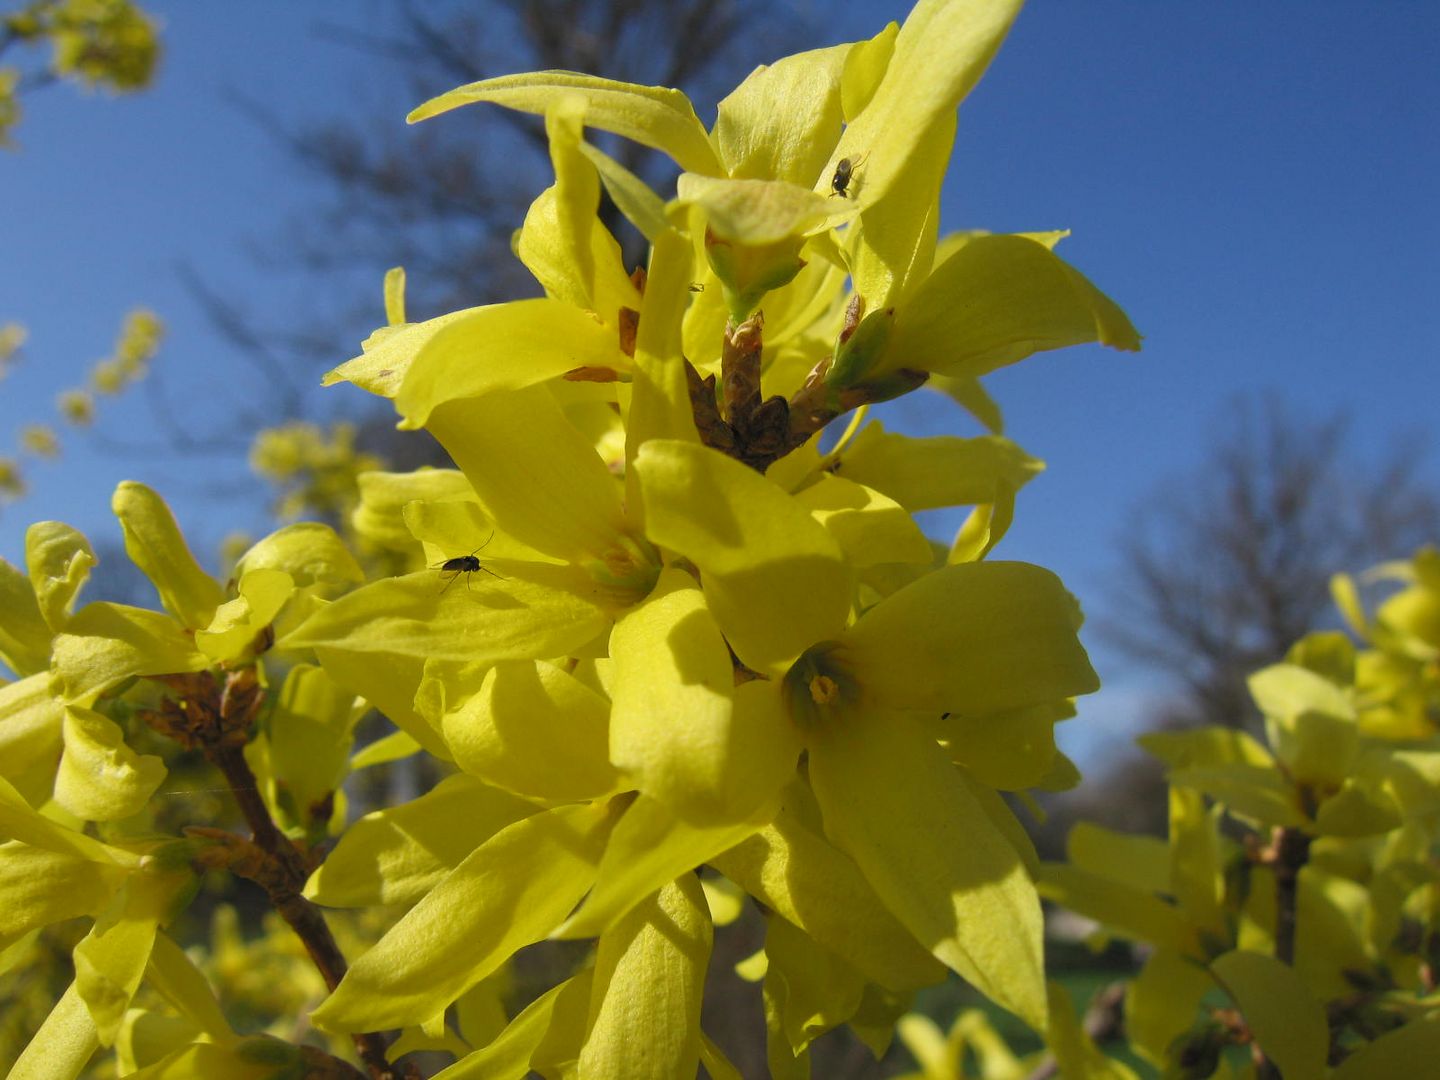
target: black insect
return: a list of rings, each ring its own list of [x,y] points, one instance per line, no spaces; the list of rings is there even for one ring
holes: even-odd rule
[[[837,164],[831,180],[832,196],[848,197],[848,188],[854,173],[864,161],[864,156],[857,159],[842,158]]]
[[[469,554],[448,559],[431,567],[439,570],[442,576],[448,573],[450,576],[441,590],[442,595],[456,579],[462,575],[466,576],[468,590],[470,586],[470,577],[476,572],[485,573],[500,580],[505,579],[482,565],[476,554],[488,544],[494,535],[493,531],[491,536],[481,545]]]

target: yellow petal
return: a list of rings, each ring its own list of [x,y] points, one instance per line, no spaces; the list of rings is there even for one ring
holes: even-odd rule
[[[628,369],[630,359],[621,352],[615,325],[604,325],[583,309],[557,299],[539,298],[477,308],[432,334],[402,368],[402,380],[394,397],[396,410],[402,415],[401,429],[426,427],[433,412],[444,403],[537,384],[577,367]]]
[[[88,707],[101,695],[131,677],[197,671],[209,666],[209,660],[194,648],[193,640],[174,619],[156,612],[115,604],[99,602],[88,604],[69,621],[66,632],[55,637],[53,662],[57,680],[54,686],[65,702]]]
[[[579,149],[596,167],[607,194],[621,212],[649,242],[655,243],[660,235],[670,228],[665,216],[663,200],[637,176],[609,155],[583,141]]]
[[[506,1077],[523,1078],[533,1069],[541,1069],[557,1062],[573,1061],[583,1038],[594,970],[587,969],[543,994],[524,1008],[493,1041],[435,1075],[434,1080],[498,1080]]]
[[[1159,947],[1180,948],[1186,941],[1183,919],[1175,907],[1156,896],[1068,864],[1045,863],[1038,877],[1039,890],[1042,896],[1098,921],[1123,936]]]
[[[755,69],[737,88],[719,102],[712,138],[728,177],[739,179],[783,180],[808,187],[814,183],[840,136],[842,127],[841,78],[850,45],[842,45],[790,55]]]
[[[610,648],[616,669],[610,731],[610,758],[640,790],[669,806],[678,816],[698,825],[744,820],[773,795],[792,772],[800,746],[773,687],[762,687],[737,714],[733,700],[734,672],[726,642],[689,574],[666,570],[650,599],[623,617],[612,631]]]
[[[822,222],[834,206],[803,185],[777,180],[732,180],[683,172],[677,183],[677,206],[689,204],[702,208],[708,228],[723,239],[757,247],[774,244],[792,238],[798,240]]]
[[[99,1045],[94,1023],[77,987],[78,980],[72,983],[17,1059],[9,1074],[9,1080],[72,1080],[79,1076]]]
[[[1232,951],[1212,961],[1211,970],[1239,1007],[1258,1045],[1287,1080],[1320,1080],[1326,1075],[1326,1057],[1330,1039],[1324,1011],[1311,997],[1305,985],[1293,969],[1270,956],[1252,952]]]
[[[330,1032],[373,1031],[426,1021],[504,963],[515,950],[548,936],[591,885],[611,824],[604,808],[580,805],[545,811],[504,828],[460,864],[352,965],[339,986],[311,1015],[316,1026]]]
[[[0,840],[15,840],[34,847],[87,860],[105,866],[133,870],[140,864],[141,856],[127,850],[106,844],[82,833],[66,827],[34,810],[8,781],[0,779]]]
[[[112,508],[124,531],[126,553],[156,587],[162,603],[185,627],[194,630],[206,627],[223,597],[220,586],[200,568],[187,546],[169,509],[157,494],[143,484],[127,481],[118,486],[112,499]]]
[[[320,586],[324,595],[364,581],[364,574],[355,558],[338,535],[329,526],[316,522],[298,522],[281,528],[250,547],[236,564],[234,575],[241,580],[248,571],[264,569],[283,571],[293,579],[297,588]]]
[[[768,958],[766,988],[777,1004],[787,1042],[794,1053],[800,1053],[818,1036],[848,1020],[860,1006],[865,984],[863,975],[839,957],[820,946],[786,920],[772,914],[766,921],[765,951]]]
[[[381,580],[351,592],[318,611],[281,641],[287,648],[314,648],[380,655],[387,654],[475,663],[562,656],[594,637],[607,622],[597,608],[565,591],[513,578],[480,580],[447,590],[434,570]]]
[[[149,959],[157,928],[155,918],[127,918],[110,923],[97,922],[88,935],[75,948],[76,987],[95,1023],[97,1036],[105,1046],[112,1043],[121,1021],[140,982]]]
[[[14,841],[0,844],[0,947],[6,947],[32,930],[83,915],[96,916],[108,905],[125,881],[126,873],[115,865],[96,862],[72,853],[49,850]]]
[[[55,764],[58,760],[62,744],[63,705],[50,692],[48,674],[43,672],[0,687],[0,774],[14,784],[35,786],[48,793]]]
[[[466,85],[432,99],[411,112],[407,119],[412,124],[468,103],[489,102],[524,112],[543,114],[555,100],[579,96],[586,102],[585,123],[589,126],[612,132],[668,154],[685,169],[717,176],[721,168],[708,136],[685,95],[676,89],[643,86],[564,71],[548,71],[498,77]]]
[[[237,588],[239,596],[217,608],[210,625],[195,632],[195,642],[200,651],[216,663],[229,663],[240,659],[252,646],[262,652],[269,642],[257,641],[295,591],[295,583],[289,574],[277,569],[253,569],[241,576]]]
[[[588,800],[615,792],[620,778],[608,758],[609,702],[568,673],[550,663],[523,661],[498,662],[486,676],[480,691],[457,710],[444,714],[443,733],[459,768],[498,787],[528,797],[558,802]]]
[[[60,522],[41,522],[30,526],[26,533],[26,559],[32,585],[43,617],[53,631],[58,632],[63,629],[76,595],[88,577],[90,569],[96,562],[90,543],[83,534]]]
[[[1078,606],[1053,573],[1028,564],[991,562],[955,565],[930,573],[870,609],[841,639],[848,668],[869,699],[889,707],[982,714],[1054,701],[1095,690],[1099,684],[1076,634],[1080,621]]]
[[[1043,463],[1027,454],[1010,440],[994,436],[967,438],[944,436],[920,438],[885,431],[879,422],[871,422],[841,454],[839,475],[882,492],[911,512],[954,506],[994,503],[1003,490],[1017,490],[1045,469]]]
[[[414,904],[483,843],[504,828],[540,810],[533,804],[462,774],[449,776],[424,795],[405,803],[366,814],[345,830],[335,848],[307,882],[303,895],[320,905],[338,908]]]
[[[0,559],[0,659],[19,677],[45,671],[49,666],[51,631],[42,614],[33,587],[25,575],[4,559]]]
[[[421,469],[411,473],[366,472],[356,477],[361,501],[352,514],[351,524],[360,535],[389,550],[416,551],[415,541],[403,517],[404,506],[413,501],[475,500],[474,491],[462,473],[453,469]]]
[[[983,74],[1020,7],[1020,0],[922,0],[910,13],[899,31],[886,72],[862,112],[848,125],[828,164],[830,171],[841,158],[865,158],[868,173],[862,195],[867,202],[879,201],[912,166],[918,142],[933,125],[945,122]]]
[[[167,774],[161,758],[150,755],[138,755],[125,743],[120,726],[99,712],[67,705],[63,728],[65,748],[55,782],[55,800],[76,817],[89,821],[110,821],[128,817],[142,810]]]
[[[395,398],[412,358],[443,330],[455,322],[465,320],[486,309],[477,307],[458,310],[423,322],[387,326],[378,330],[362,343],[362,354],[327,372],[320,383],[323,387],[343,381],[347,381],[373,394],[387,398]]]
[[[384,280],[384,297],[387,323],[392,326],[402,325],[406,323],[405,312],[405,297],[406,277],[404,267],[394,267],[386,272]]]
[[[619,488],[592,445],[568,420],[549,392],[541,386],[523,390],[445,403],[432,416],[428,427],[469,479],[489,519],[504,522],[507,532],[543,553],[568,561],[602,558],[623,542],[624,517]]]
[[[883,905],[852,860],[829,844],[817,831],[806,827],[796,815],[785,810],[773,822],[745,841],[709,862],[755,897],[879,983],[897,990],[914,989],[941,980],[943,969]]]
[[[145,975],[145,982],[172,1007],[213,1041],[223,1044],[234,1043],[236,1036],[224,1015],[207,979],[188,956],[169,936],[162,932],[156,934]]]
[[[850,564],[858,569],[886,563],[902,562],[929,565],[933,559],[930,543],[913,519],[900,504],[878,491],[850,479],[824,474],[819,480],[796,494],[796,498],[836,539]]]
[[[753,671],[778,672],[808,646],[835,636],[843,627],[849,606],[849,572],[838,545],[799,503],[754,471],[706,447],[669,440],[651,440],[642,447],[635,461],[646,506],[647,533],[653,541],[688,557],[700,568],[708,604],[736,655]]]
[[[897,314],[893,335],[886,353],[886,364],[962,377],[982,375],[1041,351],[1094,341],[1127,351],[1139,350],[1141,339],[1123,312],[1082,275],[1037,242],[1024,236],[998,235],[975,238],[934,269]]]
[[[700,1056],[700,1005],[714,932],[697,878],[687,873],[635,909],[601,937],[597,951],[589,1031],[578,1062],[579,1076],[618,1077],[636,1080],[688,1080],[697,1073]]]
[[[598,872],[596,886],[580,909],[553,934],[558,938],[580,938],[600,935],[667,882],[687,874],[725,850],[732,848],[774,817],[779,801],[758,810],[751,820],[707,826],[694,825],[676,817],[672,811],[654,799],[641,795],[631,804],[613,830]]]
[[[988,814],[959,779],[940,748],[904,714],[877,716],[849,709],[818,732],[810,747],[810,779],[825,820],[825,830],[855,861],[891,911],[939,959],[998,1003],[1043,1031],[1046,1024],[1041,912],[1038,897],[1019,854],[993,825]]]
[[[1149,956],[1136,979],[1128,986],[1125,1002],[1127,1033],[1132,1043],[1151,1063],[1164,1066],[1167,1049],[1173,1040],[1191,1027],[1195,1021],[1201,1000],[1213,987],[1213,981],[1202,966],[1171,948],[1157,948]]]

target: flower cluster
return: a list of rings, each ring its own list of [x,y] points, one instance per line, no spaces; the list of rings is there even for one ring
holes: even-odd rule
[[[513,246],[546,295],[407,323],[401,274],[386,279],[387,324],[330,376],[392,400],[403,428],[429,430],[458,468],[361,475],[354,531],[417,569],[369,581],[331,529],[293,524],[251,548],[224,589],[196,566],[158,497],[123,484],[114,501],[131,556],[156,585],[165,613],[97,603],[69,612],[92,558],[82,536],[54,523],[31,530],[28,576],[7,568],[0,642],[21,680],[0,690],[0,732],[25,730],[25,754],[0,754],[0,827],[15,839],[5,857],[52,881],[0,933],[20,935],[59,917],[97,918],[77,953],[77,981],[27,1055],[75,1038],[114,1042],[143,978],[176,1023],[147,1047],[147,1077],[281,1053],[235,1037],[163,930],[196,866],[229,869],[261,881],[333,987],[310,1018],[321,1032],[351,1034],[373,1076],[388,1069],[378,1031],[405,1029],[387,1055],[436,1046],[457,1056],[446,1077],[540,1074],[609,1077],[736,1075],[699,1023],[713,934],[749,895],[765,914],[763,993],[776,1075],[803,1073],[810,1041],[845,1022],[879,1048],[915,991],[953,971],[1044,1034],[1050,1026],[1033,849],[1001,793],[1067,786],[1076,770],[1055,748],[1053,729],[1098,682],[1078,638],[1079,606],[1048,570],[989,558],[1038,463],[1005,438],[977,378],[1038,351],[1091,341],[1134,350],[1139,338],[1121,310],[1052,251],[1062,233],[940,235],[938,198],[960,104],[1000,45],[1019,3],[936,0],[870,40],[792,56],[757,70],[723,101],[708,132],[680,92],[554,71],[464,86],[419,108],[415,121],[480,101],[543,115],[556,181],[533,202]],[[127,722],[204,752],[232,785],[255,835],[249,842],[208,829],[160,840],[135,827],[166,768],[126,745]],[[586,962],[496,1029],[466,1024],[467,1005],[521,949],[550,938],[596,940]],[[350,769],[416,753],[448,764],[454,773],[416,800],[345,823],[340,783]],[[910,438],[864,422],[866,407],[934,382],[993,426],[987,436]],[[670,155],[683,171],[667,201],[587,140],[589,131],[613,132]],[[395,922],[347,970],[316,909],[390,907]],[[602,189],[652,245],[648,267],[629,271],[597,213]],[[974,508],[951,545],[933,544],[912,515],[954,505]],[[352,728],[369,706],[394,722],[395,735],[351,758]],[[849,427],[825,446],[817,433],[848,413]]]

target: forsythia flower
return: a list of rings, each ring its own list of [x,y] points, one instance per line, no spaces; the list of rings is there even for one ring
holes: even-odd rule
[[[68,612],[90,562],[83,539],[53,522],[38,534],[29,575],[5,579],[23,614],[1,639],[25,690],[46,702],[35,753],[28,796],[54,799],[82,823],[140,813],[164,766],[128,750],[119,721],[140,715],[163,735],[217,752],[242,744],[257,798],[288,833],[292,869],[344,820],[337,786],[351,768],[423,751],[459,770],[416,800],[369,814],[345,832],[287,909],[391,906],[399,918],[310,1016],[328,1034],[407,1028],[401,1046],[442,1046],[459,1058],[444,1076],[687,1077],[735,1073],[699,1025],[714,930],[748,894],[767,912],[764,991],[772,1067],[797,1070],[815,1036],[847,1022],[879,1048],[916,991],[954,971],[1082,1061],[1092,1052],[1044,982],[1035,852],[1000,792],[1064,787],[1074,776],[1052,730],[1098,682],[1078,638],[1079,606],[1048,570],[985,558],[1006,533],[1018,492],[1042,467],[999,433],[999,413],[975,380],[1036,351],[1089,341],[1135,350],[1140,338],[1118,307],[1051,250],[1063,233],[938,236],[938,197],[960,102],[980,78],[1019,8],[1017,0],[922,0],[903,27],[759,68],[723,101],[708,132],[680,92],[552,71],[464,86],[419,108],[412,120],[481,101],[543,115],[556,181],[533,202],[513,246],[546,295],[407,323],[401,271],[385,278],[386,324],[329,376],[393,400],[403,428],[426,428],[458,468],[360,475],[352,526],[362,539],[431,569],[368,581],[328,528],[295,524],[254,545],[225,589],[197,567],[157,495],[128,483],[114,497],[130,556],[156,585],[166,614],[97,603]],[[447,1028],[450,1006],[485,999],[517,951],[549,938],[596,938],[592,958],[503,1025]],[[160,936],[148,907],[122,963],[107,958],[108,999],[80,977],[36,1055],[61,1029],[112,1033]],[[864,424],[865,408],[933,381],[979,415],[991,435],[913,439]],[[256,440],[256,468],[292,482],[338,446],[336,472],[352,477],[349,436],[290,427]],[[587,130],[607,131],[667,152],[684,170],[667,200],[587,141]],[[214,1068],[241,1050],[183,1011],[210,1038],[179,1034],[152,1055],[155,1070]],[[647,268],[628,270],[597,213],[602,188],[652,245]],[[155,333],[135,322],[103,380],[120,385],[142,367]],[[950,545],[932,544],[911,514],[950,505],[975,508]],[[351,728],[372,705],[399,730],[350,759]],[[851,427],[822,453],[816,433],[846,413]]]

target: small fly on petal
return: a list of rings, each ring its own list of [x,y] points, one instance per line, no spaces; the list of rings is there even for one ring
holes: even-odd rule
[[[483,566],[477,556],[478,551],[486,547],[494,535],[493,530],[491,536],[481,545],[467,555],[447,559],[440,563],[431,565],[433,569],[438,569],[443,577],[447,572],[450,576],[441,590],[441,596],[457,578],[464,574],[467,581],[467,590],[470,586],[470,577],[477,572],[482,572],[503,581],[501,576]]]
[[[848,199],[847,191],[855,170],[858,169],[868,155],[863,155],[857,159],[843,158],[837,163],[835,171],[831,179],[831,197],[837,196]]]

